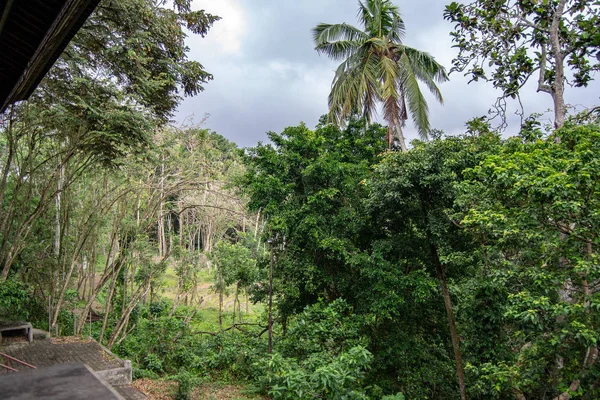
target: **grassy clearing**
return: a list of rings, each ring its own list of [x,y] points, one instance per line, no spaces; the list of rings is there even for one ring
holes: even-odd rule
[[[190,323],[193,332],[219,332],[219,295],[213,291],[213,274],[208,270],[203,270],[198,275],[198,287],[197,298],[203,299],[196,309],[196,313]],[[197,387],[191,396],[192,399],[226,400],[241,400],[266,399],[247,392],[244,385],[235,385],[233,381],[226,376],[214,376],[210,383],[204,383]],[[132,385],[147,395],[149,399],[166,400],[175,399],[178,385],[175,381],[163,379],[146,379],[135,380]],[[260,323],[264,326],[266,319],[264,313],[266,307],[262,304],[253,304],[247,300],[244,293],[239,296],[242,321],[246,323]],[[178,277],[173,267],[167,267],[161,278],[160,284],[156,294],[172,302],[177,298]],[[223,328],[231,327],[233,320],[233,310],[235,287],[231,287],[228,294],[223,298],[224,310],[222,316]],[[236,322],[240,322],[240,316],[236,314]]]
[[[216,332],[219,328],[218,320],[219,294],[214,292],[213,287],[214,276],[210,270],[206,269],[198,272],[198,296],[202,298],[202,302],[198,305],[196,314],[192,320],[191,325],[194,330],[203,331]],[[265,309],[263,304],[253,304],[249,301],[244,293],[240,293],[239,298],[241,305],[240,309],[243,322],[259,322]],[[174,267],[168,267],[161,279],[160,292],[161,296],[171,301],[176,300],[178,279]],[[224,297],[223,302],[223,327],[227,327],[231,325],[233,320],[233,311],[235,287],[233,285]],[[236,322],[239,322],[239,316],[236,314]]]
[[[218,310],[219,302],[219,294],[214,292],[213,287],[214,278],[211,271],[206,269],[199,272],[198,277],[198,294],[203,300],[199,307],[202,310]],[[173,267],[168,267],[165,272],[162,278],[160,291],[162,296],[170,300],[174,300],[177,295],[177,288],[178,278]],[[245,294],[241,293],[239,297],[241,304],[241,313],[250,315],[255,314],[259,314],[264,310],[264,306],[260,304],[255,305],[248,301]],[[232,312],[233,310],[235,287],[231,286],[223,300],[224,306],[224,311]]]
[[[218,320],[218,309],[199,309],[197,313],[190,323],[194,331],[214,332],[218,331],[219,327]],[[242,311],[243,322],[248,323],[255,323],[264,322],[261,318],[261,313],[253,312],[249,314],[246,314]],[[233,312],[229,311],[223,312],[223,327],[225,328],[231,326],[233,318]],[[239,322],[237,315],[236,316],[236,322]]]

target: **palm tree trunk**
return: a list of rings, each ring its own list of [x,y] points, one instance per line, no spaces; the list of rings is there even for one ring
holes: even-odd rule
[[[397,138],[402,152],[406,152],[408,151],[405,140],[402,130],[402,128],[398,127],[397,130],[396,134],[389,139],[389,140],[393,141],[393,137],[395,136]],[[391,141],[389,144],[391,148]]]

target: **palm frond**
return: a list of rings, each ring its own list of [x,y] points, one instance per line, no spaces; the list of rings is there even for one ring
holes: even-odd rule
[[[375,103],[379,98],[378,91],[379,87],[378,74],[375,56],[364,49],[352,56],[338,67],[332,86],[329,98],[330,120],[342,125],[344,120],[357,113],[363,112],[363,116],[369,121],[372,119],[375,108]]]
[[[366,40],[368,37],[366,33],[355,27],[346,23],[336,24],[330,24],[320,23],[312,30],[313,36],[313,41],[317,47],[323,44],[329,43],[342,40],[343,41],[357,41]]]
[[[400,72],[400,87],[405,98],[414,123],[421,138],[425,140],[428,136],[430,130],[429,117],[428,119],[429,109],[427,103],[419,86],[417,77],[412,68],[406,68],[411,64],[404,52],[399,60]]]
[[[316,47],[317,52],[321,54],[325,54],[334,60],[342,60],[347,58],[353,54],[357,51],[361,44],[360,42],[352,41],[341,40],[336,42],[326,43],[322,44]]]
[[[357,16],[366,32],[371,30],[366,28],[371,27],[374,16],[370,9],[370,0],[366,4],[362,1],[359,1],[359,7]]]
[[[435,82],[444,82],[448,80],[448,76],[443,66],[435,61],[433,57],[426,52],[422,52],[412,48],[403,46],[401,50],[406,56],[399,59],[399,62],[404,62],[408,61],[409,65],[405,65],[404,68],[411,68],[417,79],[424,83],[439,103],[443,104],[443,97],[439,88]]]
[[[400,74],[399,64],[392,59],[387,57],[382,57],[379,61],[380,64],[379,69],[380,74],[379,76],[379,80],[381,83],[381,95],[382,101],[390,97],[399,97],[399,94],[397,86]]]
[[[378,59],[372,53],[368,53],[368,57],[365,68],[363,69],[363,73],[367,72],[362,81],[363,94],[362,103],[362,107],[363,111],[362,115],[366,117],[367,122],[370,122],[376,114],[376,104],[381,99],[380,86],[380,82],[378,79],[379,71],[379,66],[377,65]]]
[[[448,81],[449,79],[448,75],[444,67],[435,60],[435,58],[426,52],[420,51],[408,46],[403,46],[403,51],[407,56],[415,71],[419,70],[420,74],[426,74],[436,82],[441,83]]]
[[[405,34],[405,25],[403,20],[399,14],[394,18],[390,31],[387,36],[390,42],[400,44],[404,40]]]
[[[399,8],[389,0],[366,0],[365,2],[361,1],[359,3],[358,17],[364,28],[371,36],[377,36],[382,37],[387,35],[394,30],[396,32],[393,34],[394,40],[400,42],[404,35],[404,24],[400,15]]]
[[[315,49],[320,53],[325,54],[335,60],[340,60],[351,56],[361,45],[368,37],[365,33],[350,25],[344,23],[342,24],[319,24],[313,30],[313,37],[315,44]]]
[[[329,110],[328,119],[336,125],[343,126],[346,112],[349,108],[354,108],[356,112],[360,109],[360,105],[356,104],[351,107],[348,105],[352,102],[358,102],[358,81],[354,78],[359,68],[357,55],[352,55],[337,68],[329,96]]]
[[[380,95],[383,106],[384,118],[388,124],[388,132],[387,137],[388,145],[391,147],[394,137],[404,124],[402,109],[402,97],[398,87],[399,75],[400,71],[396,62],[392,59],[384,56],[380,61],[380,75],[379,79],[381,83],[381,90]]]

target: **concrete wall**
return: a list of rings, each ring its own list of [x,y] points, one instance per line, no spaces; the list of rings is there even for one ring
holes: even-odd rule
[[[124,366],[120,368],[116,368],[100,371],[96,371],[96,374],[109,384],[114,386],[125,385],[131,384],[132,380],[132,373],[131,362],[128,360],[124,360]]]

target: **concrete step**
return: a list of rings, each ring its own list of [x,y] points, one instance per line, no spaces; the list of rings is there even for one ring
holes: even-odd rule
[[[149,398],[145,394],[139,391],[130,385],[122,385],[118,386],[114,386],[114,388],[121,396],[127,400],[146,400]]]

